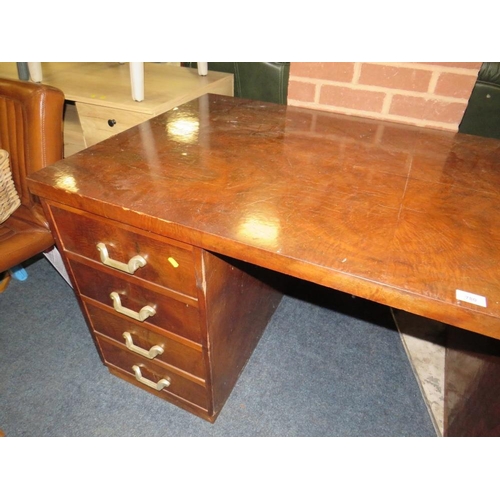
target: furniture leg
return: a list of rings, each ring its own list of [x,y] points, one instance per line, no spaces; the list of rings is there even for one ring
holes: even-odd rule
[[[199,77],[200,76],[206,76],[208,72],[208,63],[206,62],[198,62],[197,64]]]
[[[28,64],[27,62],[17,62],[17,67],[18,75],[19,79],[25,81],[29,81],[30,77],[29,69]]]
[[[445,366],[444,435],[458,437],[500,436],[500,386],[498,382],[500,378],[500,340],[494,339],[456,328],[451,327],[447,328],[447,340]]]
[[[144,100],[144,62],[130,62],[130,71],[131,87],[133,101],[134,100],[139,102]]]
[[[33,82],[38,83],[42,82],[43,78],[42,68],[40,62],[28,62],[28,65],[31,78]]]

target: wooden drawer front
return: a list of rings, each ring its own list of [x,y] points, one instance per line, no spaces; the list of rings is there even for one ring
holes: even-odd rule
[[[102,106],[81,103],[77,102],[76,105],[80,122],[84,133],[87,147],[113,136],[149,119],[154,117],[150,114],[141,113]]]
[[[148,318],[143,322],[145,327],[149,323],[201,344],[199,313],[197,308],[193,306],[120,279],[110,274],[98,271],[74,260],[70,260],[71,267],[75,276],[80,293],[113,308],[113,302],[109,295],[113,292],[118,292],[121,302],[121,306],[137,313],[145,306],[153,307],[156,311],[154,315]],[[124,313],[123,317],[128,318]]]
[[[101,336],[97,336],[100,348],[106,363],[120,368],[135,377],[133,366],[139,366],[142,377],[155,383],[155,384],[162,379],[166,379],[170,381],[170,385],[162,390],[150,389],[150,391],[160,396],[171,395],[179,397],[205,409],[208,408],[208,400],[206,387],[185,378],[156,363],[145,360],[139,356],[129,352],[112,342]],[[148,386],[139,381],[140,386],[144,388]]]
[[[161,354],[157,355],[154,359],[174,366],[199,378],[205,380],[205,375],[204,360],[201,346],[197,349],[193,347],[189,347],[168,337],[159,334],[139,325],[135,322],[104,311],[101,309],[86,302],[86,305],[94,330],[119,342],[127,349],[123,332],[129,332],[132,338],[134,345],[148,352],[154,346],[160,346],[165,351]]]
[[[65,210],[51,206],[51,211],[59,231],[65,249],[101,263],[99,250],[97,248],[98,243],[105,243],[110,258],[127,264],[131,258],[137,255],[142,256],[146,261],[146,265],[137,269],[133,275],[179,292],[184,293],[193,297],[197,297],[197,292],[194,267],[194,261],[191,246],[180,244],[176,245],[172,240],[159,241],[134,231],[121,224],[111,223],[101,218],[88,217],[78,213]]]

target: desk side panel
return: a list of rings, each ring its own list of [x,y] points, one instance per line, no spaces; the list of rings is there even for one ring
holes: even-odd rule
[[[270,274],[265,270],[227,259],[219,257],[212,253],[201,250],[205,281],[203,286],[205,290],[208,352],[212,383],[213,409],[215,416],[219,413],[261,337],[270,319],[281,301],[282,293],[277,283],[278,277]]]
[[[445,435],[449,437],[500,437],[500,387],[498,383],[500,376],[500,340],[477,335],[467,331],[449,327],[446,332],[447,336],[445,371],[445,400],[444,404],[445,416]]]

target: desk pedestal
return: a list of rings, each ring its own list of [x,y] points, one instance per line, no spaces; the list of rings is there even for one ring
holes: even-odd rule
[[[498,382],[500,378],[500,341],[498,340],[455,328],[449,327],[447,331],[447,339],[445,371],[444,435],[457,437],[468,436],[500,436],[500,386]]]

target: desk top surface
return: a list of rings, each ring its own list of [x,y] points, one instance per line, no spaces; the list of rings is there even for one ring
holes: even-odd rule
[[[31,188],[38,195],[184,241],[213,251],[500,339],[500,141],[318,111],[207,94],[32,175]]]

